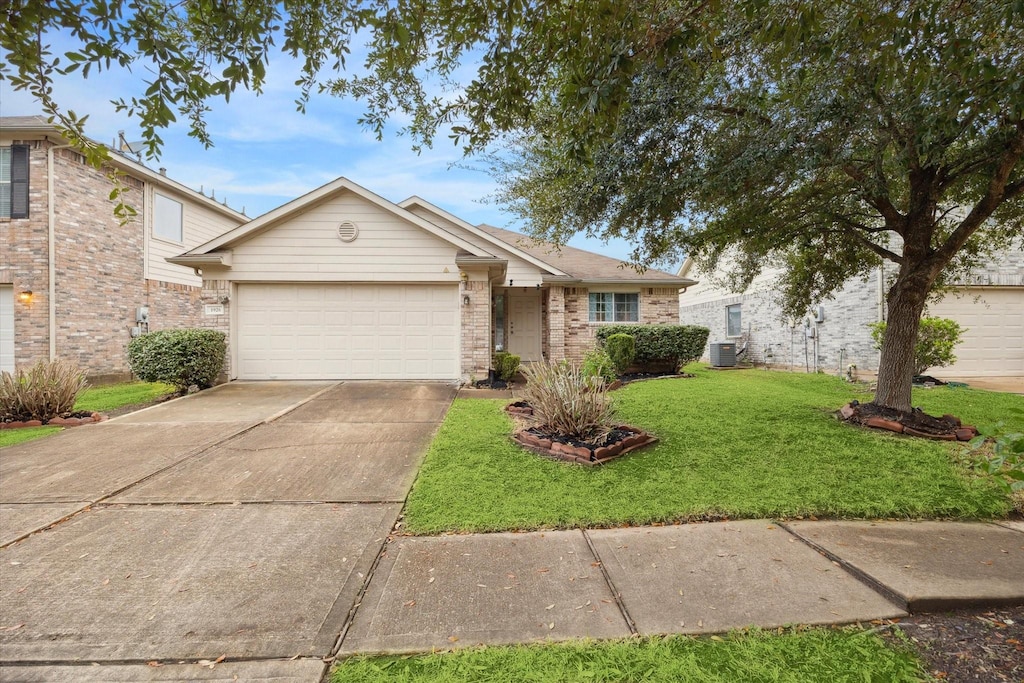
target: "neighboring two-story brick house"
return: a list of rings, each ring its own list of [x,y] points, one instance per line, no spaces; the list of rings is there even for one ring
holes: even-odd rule
[[[128,376],[125,348],[134,327],[149,330],[202,325],[201,279],[192,268],[171,264],[165,260],[232,229],[248,220],[244,215],[119,153],[113,153],[109,168],[97,169],[90,165],[41,117],[0,117],[0,370],[9,371],[45,359],[66,359],[76,362],[95,380]],[[123,224],[114,216],[109,171],[117,169],[127,190],[124,200],[138,212],[136,217]]]

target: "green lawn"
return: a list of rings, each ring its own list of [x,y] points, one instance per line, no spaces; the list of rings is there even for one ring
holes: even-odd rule
[[[85,411],[105,413],[126,406],[145,404],[175,391],[173,386],[161,383],[131,382],[85,389],[80,395],[74,407],[74,411]],[[61,427],[39,427],[0,431],[0,447],[10,446],[45,436],[60,431]]]
[[[764,632],[732,633],[714,640],[677,636],[596,643],[588,641],[558,644],[485,648],[407,657],[373,657],[344,660],[336,665],[331,675],[334,683],[486,683],[509,682],[557,683],[568,681],[670,683],[693,681],[703,683],[815,683],[896,683],[928,680],[921,665],[912,653],[889,647],[876,635],[854,629],[835,630],[812,629],[780,635]]]
[[[129,382],[92,388],[88,388],[82,392],[75,405],[75,411],[89,411],[105,413],[126,406],[144,404],[175,392],[174,386],[158,382]]]
[[[694,379],[668,379],[631,384],[614,394],[622,421],[645,428],[660,438],[658,445],[631,454],[604,467],[588,468],[549,460],[520,449],[510,441],[511,422],[501,410],[505,402],[463,398],[456,401],[431,446],[406,506],[406,530],[424,535],[446,531],[482,531],[633,524],[696,519],[816,516],[857,518],[896,517],[983,518],[1004,515],[1011,507],[1006,495],[988,482],[966,475],[955,463],[955,444],[926,441],[848,426],[834,419],[832,412],[850,399],[870,400],[870,395],[833,377],[756,370],[720,372],[697,369]],[[998,420],[1024,425],[1024,397],[966,389],[940,388],[916,392],[914,401],[931,413],[958,413],[967,423],[989,424]]]

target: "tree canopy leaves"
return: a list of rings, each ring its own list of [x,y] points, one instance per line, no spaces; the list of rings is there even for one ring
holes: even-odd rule
[[[318,89],[364,102],[363,123],[382,136],[385,122],[401,113],[416,144],[429,144],[443,130],[470,153],[507,145],[496,157],[501,199],[527,220],[534,234],[562,243],[576,232],[632,239],[639,266],[685,251],[707,270],[729,262],[736,290],[744,288],[767,262],[788,265],[781,289],[786,311],[795,315],[885,259],[898,265],[887,297],[889,314],[876,399],[886,406],[909,409],[912,351],[926,295],[950,276],[995,249],[1024,238],[1024,39],[1024,3],[1019,0],[632,0],[473,0],[89,0],[11,0],[3,5],[8,25],[0,38],[0,77],[33,93],[77,142],[82,120],[52,98],[53,76],[112,67],[146,71],[146,90],[116,102],[138,120],[152,156],[160,149],[159,130],[183,115],[195,137],[209,144],[203,118],[211,100],[228,97],[238,86],[260,91],[272,52],[278,49],[301,61],[297,106]],[[369,50],[357,72],[341,72],[354,43],[367,41]],[[46,42],[57,31],[76,45],[62,56],[52,56]]]

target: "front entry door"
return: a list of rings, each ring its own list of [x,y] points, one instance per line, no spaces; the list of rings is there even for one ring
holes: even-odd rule
[[[508,348],[509,352],[520,356],[522,361],[541,361],[541,307],[539,294],[528,294],[526,295],[512,295],[508,296],[509,310],[509,329]]]

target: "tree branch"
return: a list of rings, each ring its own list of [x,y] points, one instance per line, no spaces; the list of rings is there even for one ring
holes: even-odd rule
[[[860,232],[858,228],[849,225],[841,232],[852,237],[864,246],[882,258],[893,262],[902,265],[903,261],[903,257],[871,241]]]
[[[933,268],[941,269],[948,263],[986,219],[990,217],[999,205],[1024,191],[1024,179],[1008,185],[1009,177],[1024,153],[1024,122],[1016,123],[1017,133],[1007,144],[1004,153],[990,179],[987,192],[929,260]]]
[[[888,228],[902,235],[902,229],[904,217],[885,195],[872,195],[867,192],[867,188],[863,187],[864,191],[861,195],[864,200],[881,214],[885,220]],[[843,164],[842,169],[850,178],[864,186],[868,184],[868,178],[864,172],[852,164]]]

